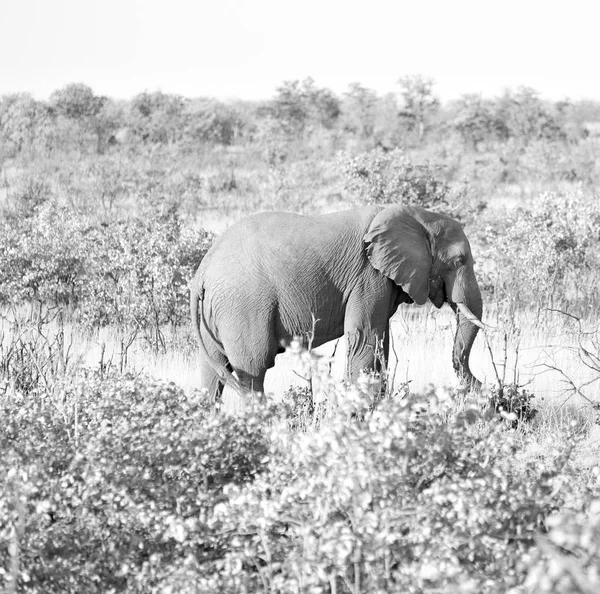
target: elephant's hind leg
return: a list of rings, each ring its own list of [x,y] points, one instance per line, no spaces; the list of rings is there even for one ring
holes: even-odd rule
[[[238,336],[232,337],[223,332],[223,341],[231,366],[235,372],[243,390],[247,392],[264,392],[264,380],[267,369],[273,367],[278,350],[278,343],[275,336],[266,332],[263,325],[255,330],[250,329],[247,334],[252,340],[240,340]]]
[[[207,359],[203,358],[200,362],[200,368],[202,387],[208,391],[208,396],[212,402],[218,402],[221,400],[224,387],[224,381]],[[218,363],[226,368],[229,366],[226,358],[222,355],[223,359]]]
[[[212,402],[217,402],[221,400],[224,387],[224,381],[221,375],[217,370],[218,369],[231,371],[231,366],[221,346],[216,344],[212,338],[203,333],[203,341],[206,349],[206,353],[201,353],[200,362],[201,386],[208,391],[208,395]]]
[[[247,392],[255,392],[264,393],[264,380],[266,373],[266,369],[263,370],[255,374],[249,373],[243,370],[233,367],[243,390]]]

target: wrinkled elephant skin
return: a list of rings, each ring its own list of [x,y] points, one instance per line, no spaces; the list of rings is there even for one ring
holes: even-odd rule
[[[367,206],[332,214],[313,216],[279,213],[267,213],[251,216],[234,225],[218,238],[203,260],[191,284],[191,317],[200,343],[203,385],[214,398],[221,394],[224,383],[231,382],[241,391],[262,391],[266,370],[274,365],[276,354],[295,336],[304,336],[313,331],[312,347],[346,335],[348,339],[347,378],[355,381],[360,370],[375,368],[374,349],[378,341],[383,343],[383,353],[386,361],[389,347],[389,320],[401,303],[423,304],[429,299],[438,309],[447,301],[457,314],[457,329],[452,357],[455,370],[469,384],[478,385],[469,367],[469,354],[479,328],[474,322],[482,318],[482,299],[473,269],[473,257],[461,224],[445,215],[415,207],[395,206]]]

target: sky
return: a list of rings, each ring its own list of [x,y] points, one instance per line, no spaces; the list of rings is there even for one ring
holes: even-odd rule
[[[317,85],[341,94],[355,81],[382,94],[400,91],[397,82],[400,76],[418,74],[435,80],[435,93],[445,102],[469,92],[491,97],[501,94],[505,88],[533,87],[546,99],[600,99],[599,57],[600,53],[600,1],[591,0],[301,0],[0,0],[0,93],[29,92],[39,99],[46,99],[51,92],[75,81],[87,84],[98,94],[125,99],[143,91],[160,91],[192,97],[207,96],[223,99],[269,99],[283,81],[312,77]]]

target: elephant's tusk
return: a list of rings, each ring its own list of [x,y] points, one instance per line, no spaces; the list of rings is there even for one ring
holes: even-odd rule
[[[470,310],[464,303],[456,303],[456,306],[467,319],[470,322],[475,325],[484,330],[486,329],[486,325],[481,322]]]

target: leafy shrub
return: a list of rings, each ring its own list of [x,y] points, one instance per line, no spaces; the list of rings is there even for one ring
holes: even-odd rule
[[[0,249],[0,300],[5,303],[15,303],[23,301],[37,300],[48,303],[65,304],[77,300],[76,282],[84,266],[85,257],[84,230],[86,226],[86,220],[65,209],[57,208],[51,201],[47,201],[32,209],[31,216],[22,218],[10,218],[1,226]]]
[[[455,394],[444,389],[377,402],[377,388],[366,381],[359,387],[329,387],[333,404],[317,425],[288,424],[289,405],[248,404],[234,416],[212,410],[199,393],[188,397],[176,386],[133,376],[82,372],[57,381],[58,391],[26,395],[8,388],[0,399],[1,492],[0,497],[0,584],[6,589],[15,578],[24,592],[272,591],[403,592],[503,592],[543,580],[552,557],[540,543],[546,525],[551,528],[548,538],[562,547],[557,525],[565,526],[593,585],[596,538],[581,520],[574,527],[552,515],[575,497],[576,482],[568,463],[571,444],[525,468],[513,465],[520,435],[467,402],[458,407]],[[288,393],[297,410],[306,411],[308,394],[299,388]]]
[[[565,195],[550,193],[541,194],[529,209],[521,208],[499,225],[489,225],[483,229],[484,236],[477,239],[488,245],[477,253],[482,259],[494,262],[493,278],[489,279],[482,273],[482,280],[496,291],[498,298],[511,300],[514,306],[526,304],[537,307],[545,307],[552,303],[560,305],[566,302],[575,303],[592,299],[596,286],[592,272],[598,264],[597,249],[600,242],[600,216],[597,209],[595,197],[589,197],[579,192]]]
[[[574,592],[594,592],[600,589],[600,499],[595,498],[581,510],[570,510],[554,513],[546,521],[548,531],[546,535],[538,537],[538,546],[528,561],[528,573],[525,585],[529,591],[538,593],[567,594]]]
[[[82,318],[90,325],[114,323],[156,328],[166,323],[180,324],[188,319],[189,298],[187,284],[211,243],[212,237],[209,233],[182,228],[176,218],[145,221],[133,220],[95,229],[88,239],[93,247],[86,264],[89,268],[89,280],[85,284],[81,281],[81,291],[85,302],[82,306]]]
[[[551,486],[565,483],[563,456],[541,474],[516,474],[509,463],[515,446],[510,434],[497,425],[482,426],[479,414],[474,409],[448,418],[448,410],[431,394],[399,401],[387,401],[362,423],[350,420],[353,407],[341,411],[313,434],[283,435],[278,455],[272,454],[269,469],[252,483],[226,488],[227,499],[216,507],[214,521],[228,537],[223,559],[212,568],[200,565],[186,577],[197,591],[312,591],[367,592],[480,591],[501,592],[522,582],[518,560],[531,547],[544,519],[560,502]]]
[[[182,227],[177,217],[173,215],[99,225],[94,225],[88,217],[49,201],[35,208],[31,217],[11,219],[3,225],[0,237],[0,301],[7,303],[36,300],[48,304],[59,304],[75,307],[79,318],[91,327],[111,323],[132,325],[141,328],[157,328],[166,323],[178,324],[187,319],[188,303],[187,284],[210,244],[213,236],[204,231],[193,231]]]
[[[359,203],[366,204],[380,203],[385,204],[401,203],[433,208],[447,203],[449,188],[448,184],[440,179],[441,168],[431,165],[414,165],[401,149],[395,149],[387,153],[379,150],[363,153],[357,156],[344,156],[340,164],[346,190],[354,196]]]
[[[0,497],[0,582],[5,589],[10,579],[17,576],[22,592],[63,592],[148,591],[155,583],[155,574],[168,575],[167,567],[191,555],[208,563],[221,554],[219,540],[205,525],[227,484],[244,484],[262,470],[268,450],[266,438],[268,410],[250,408],[246,414],[214,416],[199,398],[188,399],[175,385],[158,383],[138,377],[103,377],[91,375],[66,384],[60,401],[50,403],[13,392],[0,399],[0,413],[5,421],[0,428],[2,491]],[[12,569],[17,555],[18,576]],[[18,550],[5,544],[18,543]]]
[[[515,384],[504,384],[499,387],[494,385],[491,391],[490,398],[493,409],[501,414],[512,428],[516,428],[522,423],[532,421],[539,411],[533,405],[533,399],[535,395]]]
[[[561,182],[575,182],[592,186],[597,184],[600,172],[593,146],[583,142],[574,146],[563,142],[552,142],[539,140],[528,144],[522,151],[517,151],[513,158],[516,171],[512,172],[515,180],[530,180],[554,182],[554,188]]]

